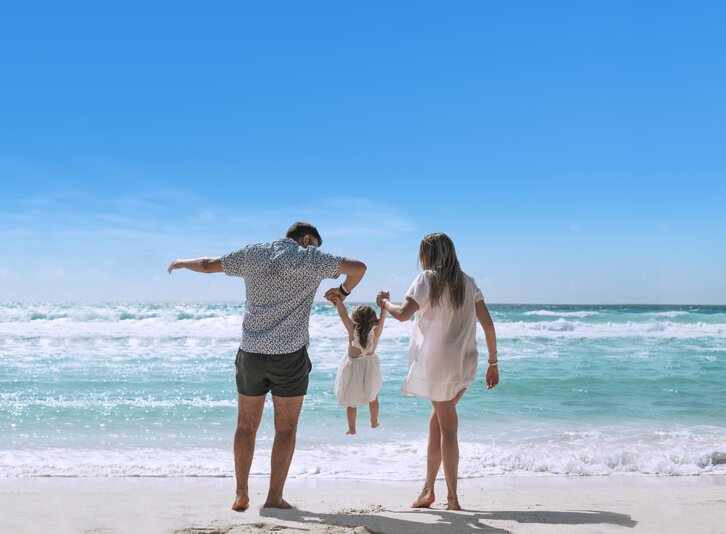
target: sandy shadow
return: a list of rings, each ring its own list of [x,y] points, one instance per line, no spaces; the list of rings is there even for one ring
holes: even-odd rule
[[[459,512],[432,509],[428,510],[385,510],[375,513],[339,513],[335,514],[317,513],[298,509],[286,510],[261,509],[260,516],[307,524],[328,525],[353,528],[363,526],[376,533],[387,534],[439,534],[443,531],[452,533],[473,534],[511,534],[510,530],[494,527],[485,521],[500,520],[514,521],[520,523],[534,523],[559,525],[585,525],[608,524],[631,528],[638,524],[629,515],[606,511],[587,510],[569,511],[530,510],[522,511],[477,511],[471,510]]]
[[[464,534],[475,533],[510,534],[509,530],[492,526],[486,521],[515,521],[519,523],[537,523],[553,525],[590,525],[607,524],[630,528],[638,524],[629,515],[597,510],[556,511],[550,510],[508,510],[487,512],[474,510],[451,512],[444,510],[384,510],[374,513],[347,513],[327,514],[298,510],[275,510],[263,508],[260,512],[261,516],[302,523],[321,525],[332,525],[352,528],[363,526],[376,533],[417,534],[438,534],[443,531]]]

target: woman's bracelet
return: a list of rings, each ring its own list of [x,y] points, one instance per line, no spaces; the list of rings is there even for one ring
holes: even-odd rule
[[[339,287],[340,290],[346,298],[348,296],[351,294],[351,291],[349,291],[345,288],[343,284],[341,283]]]
[[[494,358],[495,358],[493,362],[490,360],[488,360],[489,367],[490,366],[497,366],[498,364],[498,352],[495,351],[494,355],[493,353]],[[488,357],[491,358],[492,354]]]
[[[498,362],[496,361],[494,362],[488,362],[488,365],[491,367],[496,367],[498,366]]]

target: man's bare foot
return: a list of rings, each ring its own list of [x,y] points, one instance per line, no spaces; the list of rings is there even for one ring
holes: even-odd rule
[[[454,497],[455,498],[448,498],[447,501],[447,505],[446,509],[449,510],[456,511],[460,511],[461,507],[459,503],[458,498]]]
[[[231,508],[234,511],[241,512],[246,510],[249,506],[249,498],[245,495],[238,495],[235,500]]]
[[[264,503],[263,508],[291,509],[294,507],[282,498],[278,499],[274,499],[268,498],[266,502]]]
[[[349,429],[346,433],[346,435],[355,435],[357,431]]]
[[[376,420],[371,422],[371,428],[376,428],[380,426],[379,422]]]
[[[435,501],[435,496],[433,491],[425,488],[411,506],[414,508],[430,508]]]

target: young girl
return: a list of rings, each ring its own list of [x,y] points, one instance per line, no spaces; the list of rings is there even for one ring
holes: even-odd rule
[[[487,388],[494,388],[499,381],[495,329],[481,292],[472,278],[461,271],[452,239],[441,233],[427,235],[420,244],[419,259],[422,271],[413,282],[402,305],[392,305],[388,291],[379,292],[377,300],[379,305],[399,321],[405,321],[418,312],[411,340],[409,356],[409,371],[402,389],[405,394],[416,395],[430,400],[433,408],[429,423],[426,482],[420,495],[412,505],[418,508],[429,508],[435,500],[434,485],[442,460],[448,492],[447,509],[460,510],[457,491],[459,451],[458,446],[458,420],[456,405],[475,377],[478,361],[476,342],[476,321],[481,324],[485,332],[489,358],[485,379]]]
[[[379,409],[378,396],[382,384],[379,361],[376,350],[385,321],[385,311],[379,319],[371,306],[358,306],[354,311],[351,318],[344,303],[340,299],[333,297],[332,301],[348,333],[348,344],[347,355],[341,360],[335,382],[335,391],[340,405],[346,407],[348,426],[347,435],[356,435],[357,406],[368,403],[370,412],[370,423],[372,428],[379,427],[378,416]]]

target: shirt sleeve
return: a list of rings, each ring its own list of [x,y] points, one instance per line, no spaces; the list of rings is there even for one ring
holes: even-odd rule
[[[248,259],[250,247],[248,246],[227,254],[221,257],[220,260],[222,267],[224,273],[230,276],[244,277],[247,272],[248,266]]]
[[[482,292],[478,286],[473,278],[471,280],[474,296],[474,303],[481,302],[479,301],[484,302],[484,297]]]
[[[334,279],[339,277],[341,264],[344,258],[342,257],[320,251],[318,248],[313,248],[311,251],[312,262],[321,279],[331,278]]]
[[[412,298],[421,308],[429,302],[430,282],[425,272],[421,272],[412,283],[405,295],[408,298]]]

